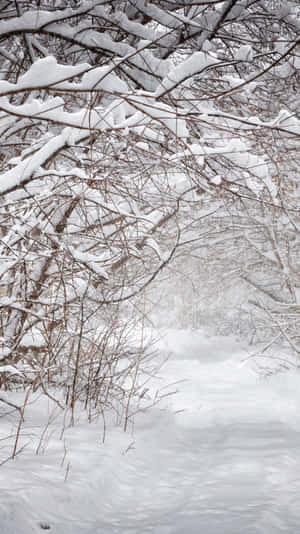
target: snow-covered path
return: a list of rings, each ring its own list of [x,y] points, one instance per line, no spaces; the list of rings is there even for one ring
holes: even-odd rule
[[[267,380],[261,379],[252,371],[250,365],[241,365],[244,353],[232,340],[224,338],[208,338],[198,333],[170,330],[161,348],[172,351],[172,356],[162,372],[162,385],[177,382],[178,394],[165,399],[160,406],[137,416],[134,436],[123,434],[120,429],[112,429],[104,444],[100,444],[99,430],[93,426],[79,426],[67,432],[64,446],[67,450],[66,460],[71,467],[65,483],[65,469],[60,466],[62,443],[53,441],[43,454],[33,458],[25,454],[15,462],[10,462],[0,469],[0,489],[2,497],[0,505],[0,532],[4,534],[24,534],[41,531],[41,526],[50,527],[53,534],[261,534],[296,533],[300,531],[300,417],[298,409],[300,399],[299,376],[292,374],[279,375]]]

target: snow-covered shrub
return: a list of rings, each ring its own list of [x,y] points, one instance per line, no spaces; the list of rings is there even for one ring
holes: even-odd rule
[[[115,362],[132,360],[133,384],[140,369],[141,349],[132,352],[127,336],[129,317],[123,331],[104,321],[126,302],[135,302],[183,249],[184,275],[191,272],[189,255],[202,262],[193,284],[199,287],[190,300],[175,289],[176,297],[169,305],[176,306],[183,297],[184,322],[216,321],[224,330],[224,300],[218,288],[225,285],[227,300],[232,298],[235,277],[262,293],[270,291],[283,306],[298,306],[297,258],[292,259],[291,244],[298,251],[298,191],[294,180],[299,129],[297,104],[299,9],[297,1],[283,2],[231,0],[220,2],[103,1],[30,0],[25,2],[0,2],[0,196],[0,295],[1,317],[0,328],[1,366],[12,366],[14,373],[1,372],[1,388],[10,389],[23,382],[26,386],[52,394],[44,384],[66,388],[65,400],[71,408],[79,398],[88,406],[93,399],[110,406],[110,392],[115,400],[128,376],[128,368],[116,371]],[[280,318],[281,333],[296,345],[295,328],[289,333]],[[134,320],[144,322],[144,307]],[[277,309],[271,310],[273,326]],[[98,374],[94,362],[102,362]],[[98,333],[98,322],[106,326]],[[273,23],[280,31],[274,35]]]

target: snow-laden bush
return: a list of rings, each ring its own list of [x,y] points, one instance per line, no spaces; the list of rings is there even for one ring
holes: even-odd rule
[[[20,0],[13,3],[0,1],[0,231],[1,317],[0,328],[1,366],[10,366],[15,372],[1,372],[1,389],[11,389],[22,380],[28,391],[38,388],[52,395],[46,384],[63,387],[68,407],[80,399],[88,406],[97,398],[99,406],[113,406],[110,396],[117,400],[128,375],[128,368],[108,374],[116,361],[132,360],[133,383],[140,370],[140,349],[132,353],[126,331],[105,323],[107,315],[113,317],[115,308],[140,297],[177,254],[186,247],[186,262],[195,252],[207,266],[209,284],[214,285],[214,272],[239,277],[262,293],[283,294],[279,304],[290,308],[289,323],[295,325],[293,313],[299,302],[297,263],[290,254],[291,244],[298,251],[298,192],[295,183],[299,129],[297,110],[299,7],[297,1],[237,0],[194,2],[159,0],[110,1]],[[273,323],[296,347],[295,330],[286,332],[285,314],[278,325],[276,306],[270,311]],[[206,316],[202,303],[191,319]],[[259,259],[263,253],[271,267],[264,268]],[[98,322],[105,325],[97,338]],[[215,297],[208,290],[206,302]],[[147,313],[142,306],[141,322]]]

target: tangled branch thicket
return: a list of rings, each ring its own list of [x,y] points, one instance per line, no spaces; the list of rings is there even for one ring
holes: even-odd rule
[[[68,1],[62,0],[0,1],[0,163],[1,345],[0,388],[9,390],[23,384],[39,388],[73,413],[77,399],[100,410],[112,408],[126,418],[130,399],[142,395],[138,378],[149,362],[141,344],[132,341],[129,306],[179,252],[195,254],[206,264],[217,265],[217,273],[226,272],[227,279],[237,277],[254,288],[255,306],[269,322],[269,347],[280,337],[299,354],[299,188],[297,180],[299,133],[299,7],[297,1],[249,0],[210,1],[112,0]]]

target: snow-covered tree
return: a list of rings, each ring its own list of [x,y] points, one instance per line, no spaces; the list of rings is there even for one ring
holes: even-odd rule
[[[283,206],[277,174],[277,147],[294,155],[300,132],[297,114],[297,78],[299,67],[299,7],[296,1],[248,0],[207,1],[145,0],[122,1],[2,0],[0,6],[0,51],[1,73],[0,87],[1,299],[1,358],[3,385],[8,385],[6,370],[18,367],[45,390],[45,383],[65,384],[67,404],[72,406],[78,398],[101,401],[109,406],[111,390],[126,408],[127,402],[123,383],[131,373],[134,386],[140,362],[140,349],[133,355],[121,339],[127,332],[118,326],[119,305],[143,291],[170,260],[179,245],[196,238],[202,219],[207,213],[207,198],[223,209],[224,203],[258,203],[267,218],[269,209],[288,211],[291,205]],[[119,371],[118,362],[123,356],[127,363],[126,372]]]

